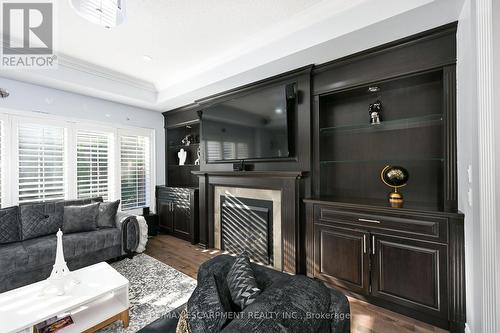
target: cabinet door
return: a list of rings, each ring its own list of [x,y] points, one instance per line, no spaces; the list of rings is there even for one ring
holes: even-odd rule
[[[362,231],[338,228],[319,224],[314,225],[315,232],[314,269],[314,276],[327,282],[352,291],[363,294],[368,294],[369,290],[369,235],[367,232]]]
[[[159,220],[159,224],[160,228],[167,231],[168,232],[172,232],[174,223],[172,222],[174,221],[172,201],[162,201],[158,203]]]
[[[437,316],[447,318],[447,249],[446,245],[382,235],[373,234],[372,239],[374,243],[372,270],[372,295],[378,298],[390,301],[406,307]]]
[[[191,234],[190,229],[190,210],[189,201],[182,200],[174,201],[174,213],[173,211],[174,217],[174,234],[175,234],[183,238],[189,239]]]

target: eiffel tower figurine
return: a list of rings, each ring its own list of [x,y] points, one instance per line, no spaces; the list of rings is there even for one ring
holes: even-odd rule
[[[57,237],[57,246],[55,262],[53,269],[49,278],[48,279],[49,284],[56,289],[56,295],[64,295],[65,291],[65,286],[68,281],[67,281],[66,277],[70,272],[67,266],[66,262],[64,258],[62,236],[63,234],[61,230],[59,229],[56,235]]]

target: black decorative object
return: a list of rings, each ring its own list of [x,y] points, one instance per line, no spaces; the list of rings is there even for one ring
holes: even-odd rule
[[[404,203],[403,196],[399,191],[398,193],[398,188],[406,186],[409,178],[409,173],[405,168],[397,166],[393,166],[387,165],[382,169],[381,174],[381,179],[383,183],[390,187],[394,187],[394,191],[389,193],[389,202],[393,208],[402,208]]]
[[[371,124],[380,124],[381,120],[382,102],[379,100],[378,100],[373,103],[369,105],[369,109],[370,121]]]
[[[144,207],[143,210],[143,216],[146,216],[150,214],[150,208],[148,207]]]
[[[181,141],[181,142],[183,145],[188,146],[192,143],[193,139],[193,135],[191,134],[189,134],[185,136]]]

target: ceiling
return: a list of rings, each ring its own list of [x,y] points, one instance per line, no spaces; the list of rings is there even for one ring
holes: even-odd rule
[[[112,29],[106,29],[88,22],[75,13],[68,0],[57,0],[55,37],[59,65],[57,70],[0,70],[0,76],[21,80],[154,110],[163,111],[191,103],[196,99],[312,63],[320,63],[456,20],[463,1],[451,0],[200,0],[127,0],[127,17],[125,23]],[[143,55],[151,56],[151,61],[144,61]]]

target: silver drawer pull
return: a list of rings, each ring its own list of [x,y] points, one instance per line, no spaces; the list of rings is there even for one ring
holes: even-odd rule
[[[376,220],[366,219],[358,218],[358,221],[361,222],[376,223],[380,223],[380,221]]]

